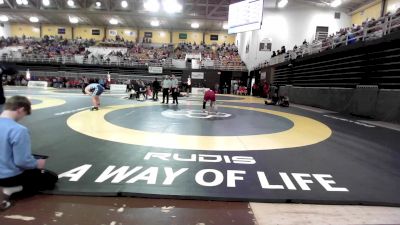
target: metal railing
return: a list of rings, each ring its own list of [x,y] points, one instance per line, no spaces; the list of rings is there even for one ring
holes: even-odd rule
[[[309,45],[305,48],[300,47],[301,49],[297,51],[288,51],[287,54],[279,55],[270,59],[267,65],[273,65],[277,64],[282,63],[291,59],[295,59],[300,56],[302,57],[308,55],[310,55],[325,51],[325,50],[337,48],[337,47],[350,45],[356,42],[362,41],[366,41],[375,40],[380,38],[391,33],[396,29],[400,28],[400,15],[393,15],[386,18],[384,22],[371,27],[368,27],[366,24],[361,30],[332,39],[329,38],[324,40],[323,42],[314,43]],[[260,65],[259,68],[266,66],[264,65]]]
[[[26,55],[17,57],[8,55],[0,57],[0,61],[7,62],[28,62],[32,63],[67,64],[97,65],[109,66],[122,67],[129,67],[134,68],[141,67],[146,68],[150,66],[167,68],[168,69],[191,69],[190,63],[185,63],[185,68],[175,67],[172,62],[172,58],[170,58],[163,60],[146,59],[140,60],[136,60],[117,58],[119,59],[115,61],[101,60],[97,58],[93,59],[90,58],[79,60],[72,56],[71,57],[67,56],[47,57],[41,57],[33,54],[31,55]],[[200,66],[200,69],[212,69],[232,71],[247,71],[247,68],[243,65],[225,65],[217,60],[213,60],[213,66],[205,66],[203,61]]]

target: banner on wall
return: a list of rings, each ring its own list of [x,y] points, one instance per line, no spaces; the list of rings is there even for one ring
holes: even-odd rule
[[[272,51],[272,39],[268,38],[266,38],[262,40],[259,45],[259,51]]]
[[[260,79],[261,80],[265,80],[266,78],[266,72],[261,72]]]
[[[158,74],[162,74],[163,70],[163,68],[161,67],[155,67],[149,66],[148,69],[149,73]]]
[[[135,36],[135,31],[127,30],[124,31],[125,35],[130,36]]]
[[[92,29],[92,35],[100,35],[100,29]]]
[[[218,35],[210,35],[210,40],[213,41],[218,41]]]
[[[109,35],[112,36],[117,36],[117,30],[109,30]]]
[[[191,77],[191,79],[204,79],[204,72],[192,72]]]
[[[144,37],[148,38],[152,38],[152,32],[145,32],[144,35]]]
[[[179,39],[187,39],[187,33],[179,33]]]
[[[58,30],[58,34],[64,34],[67,32],[64,30],[67,30],[63,27],[59,27]]]
[[[192,69],[200,69],[200,60],[196,59],[192,59],[191,64],[192,62]]]
[[[197,59],[201,60],[201,58],[202,58],[200,53],[188,53],[187,55],[186,53],[185,60],[192,59]]]

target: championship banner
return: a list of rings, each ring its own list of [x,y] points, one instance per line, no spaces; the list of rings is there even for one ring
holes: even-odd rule
[[[162,74],[163,72],[163,68],[161,67],[155,67],[149,66],[148,69],[149,73],[158,74]]]
[[[45,81],[29,81],[27,86],[29,87],[40,88],[46,88],[48,87],[48,83]]]
[[[123,92],[121,91],[125,92],[127,88],[127,85],[119,84],[111,84],[110,87],[110,91],[113,92]]]
[[[204,72],[192,72],[191,77],[191,79],[204,79]]]

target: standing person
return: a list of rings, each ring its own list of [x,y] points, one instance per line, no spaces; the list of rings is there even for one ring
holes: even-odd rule
[[[268,82],[265,82],[264,86],[263,87],[263,96],[261,97],[269,98],[270,86]]]
[[[228,93],[228,86],[226,82],[225,82],[223,86],[223,93],[226,94]]]
[[[233,94],[236,95],[238,94],[238,90],[239,86],[237,82],[235,82],[233,88]]]
[[[216,89],[214,89],[216,93],[219,93],[219,83],[216,83],[214,87]]]
[[[99,110],[100,102],[100,96],[104,91],[104,89],[100,84],[96,83],[92,83],[85,87],[84,92],[82,93],[87,94],[92,96],[93,107],[90,110],[92,111],[97,110],[95,111]]]
[[[153,89],[153,96],[152,98],[154,101],[158,101],[158,93],[160,90],[160,84],[158,80],[157,79],[156,77],[155,80],[154,80],[152,85]]]
[[[171,82],[169,78],[169,76],[165,76],[165,78],[162,83],[163,93],[163,102],[161,103],[165,103],[165,98],[167,99],[166,104],[170,103],[169,102],[169,92],[171,88]]]
[[[178,104],[179,87],[178,84],[179,83],[175,76],[173,74],[171,77],[171,89],[173,100],[173,104]]]
[[[259,89],[257,84],[255,82],[252,87],[252,90],[253,96],[258,96],[258,89]]]
[[[210,109],[212,109],[214,107],[216,99],[216,96],[214,90],[210,89],[206,91],[204,95],[203,104],[203,110],[207,109],[206,108],[206,104],[209,100],[210,102]]]
[[[46,159],[36,159],[32,156],[31,149],[31,142],[29,132],[27,128],[17,122],[26,116],[31,114],[31,103],[26,97],[20,96],[13,96],[7,100],[4,106],[4,110],[0,116],[0,187],[0,198],[1,210],[10,207],[9,198],[12,192],[22,191],[28,194],[35,194],[36,192],[54,188],[55,184],[58,180],[57,174],[44,170]],[[14,187],[12,188],[3,188],[5,187]]]
[[[146,99],[147,101],[147,91],[146,86],[143,80],[139,80],[140,92],[140,94],[142,94],[145,102]]]
[[[4,69],[0,68],[0,105],[4,104],[6,100],[4,93],[3,86],[3,70]]]

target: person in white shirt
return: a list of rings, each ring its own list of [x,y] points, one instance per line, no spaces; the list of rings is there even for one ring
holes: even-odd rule
[[[172,74],[171,81],[171,88],[173,100],[173,104],[178,104],[178,100],[179,90],[178,83],[179,83],[175,76],[173,75]]]
[[[163,102],[161,103],[165,103],[165,98],[167,99],[166,104],[170,103],[169,102],[169,92],[171,88],[171,79],[170,81],[169,76],[166,75],[164,80],[162,81],[163,97]]]

